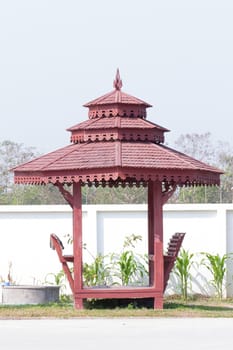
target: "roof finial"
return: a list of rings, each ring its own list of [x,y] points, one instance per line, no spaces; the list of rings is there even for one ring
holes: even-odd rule
[[[114,86],[116,90],[120,90],[123,84],[122,85],[122,81],[120,77],[119,69],[117,68],[116,76],[114,81],[113,86]]]

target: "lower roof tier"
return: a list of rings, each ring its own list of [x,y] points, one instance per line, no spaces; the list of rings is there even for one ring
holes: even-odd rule
[[[40,157],[14,168],[15,183],[22,184],[65,183],[80,182],[84,183],[93,182],[103,182],[116,181],[121,182],[158,180],[177,183],[181,185],[185,184],[194,185],[219,185],[222,171],[206,164],[186,155],[163,145],[150,142],[144,142],[110,141],[108,142],[90,142],[78,144],[72,144]]]

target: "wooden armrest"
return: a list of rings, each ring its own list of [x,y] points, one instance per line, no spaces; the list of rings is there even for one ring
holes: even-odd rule
[[[53,234],[51,234],[50,237],[50,247],[53,249],[55,249],[55,242],[59,245],[61,249],[64,249],[63,243],[62,242],[57,235]]]
[[[63,255],[63,258],[68,262],[74,262],[74,256],[72,255]]]

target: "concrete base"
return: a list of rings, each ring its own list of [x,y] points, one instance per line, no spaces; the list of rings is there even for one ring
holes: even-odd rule
[[[52,302],[56,302],[59,301],[59,292],[60,286],[41,286],[19,285],[12,285],[10,286],[2,286],[2,304],[9,305],[37,304],[44,304]]]

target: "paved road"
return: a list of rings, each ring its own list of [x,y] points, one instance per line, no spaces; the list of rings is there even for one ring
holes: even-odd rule
[[[29,350],[65,349],[70,350],[76,349],[93,350],[122,350],[126,349],[143,350],[155,349],[186,350],[201,350],[205,349],[212,350],[232,349],[233,345],[232,333],[233,329],[233,319],[197,319],[175,318],[137,319],[134,318],[130,319],[85,319],[51,320],[46,319],[36,320],[0,320],[0,348],[6,350],[20,349]]]

